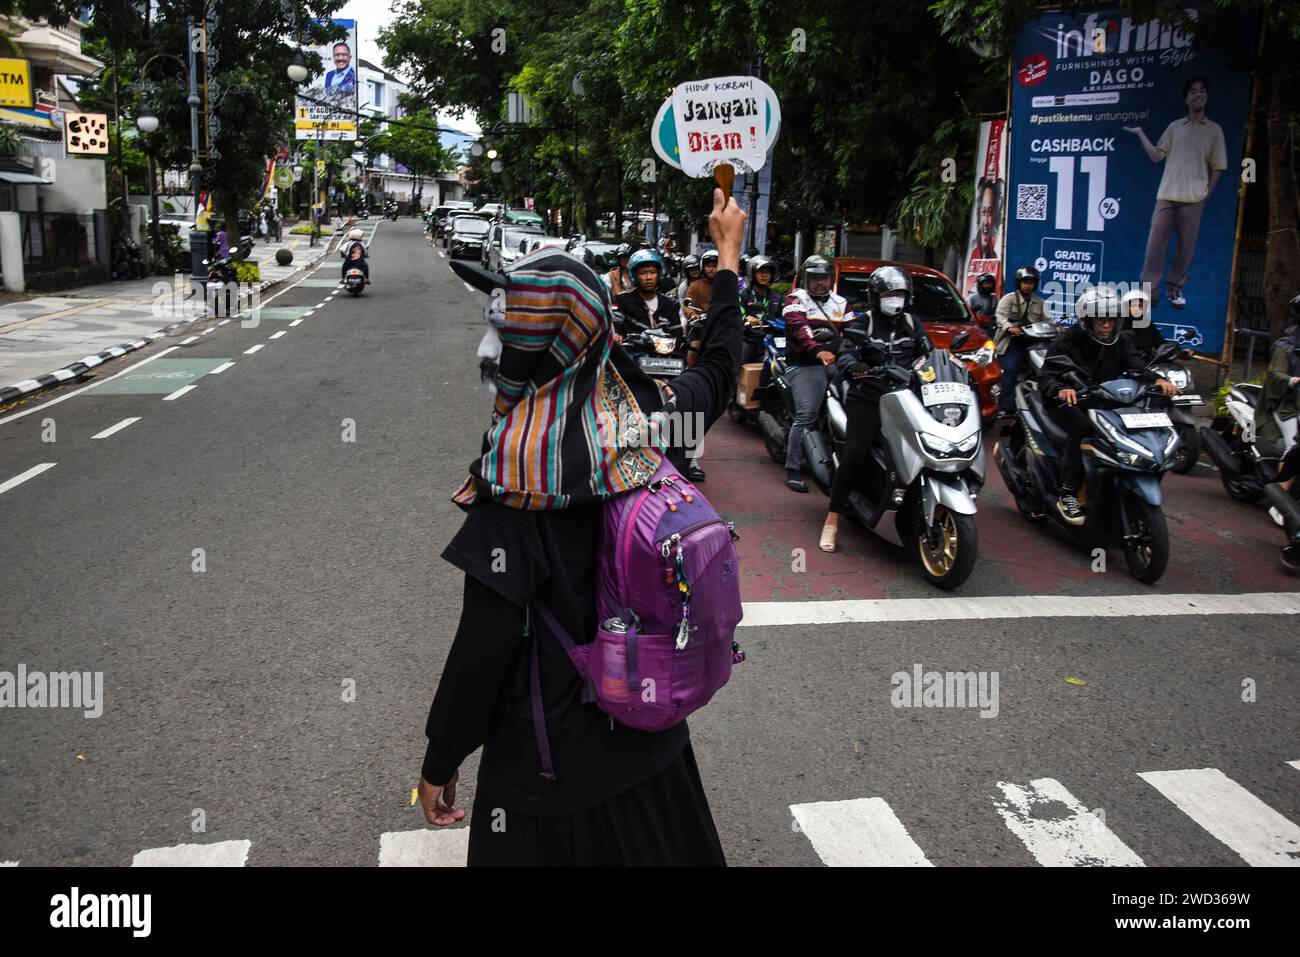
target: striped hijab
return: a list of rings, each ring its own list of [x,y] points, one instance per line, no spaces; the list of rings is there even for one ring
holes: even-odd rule
[[[509,507],[531,510],[557,509],[600,502],[646,484],[663,460],[662,447],[639,444],[646,431],[628,429],[659,408],[663,398],[656,384],[630,361],[622,349],[611,350],[612,319],[606,290],[588,266],[569,254],[546,248],[518,261],[510,271],[492,427],[485,436],[485,454],[469,465],[470,476],[452,498],[458,504],[469,507],[483,495]]]

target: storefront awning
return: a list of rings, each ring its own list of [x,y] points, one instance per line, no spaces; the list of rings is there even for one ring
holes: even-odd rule
[[[0,181],[17,184],[36,184],[40,185],[47,183],[41,177],[26,173],[0,170]]]

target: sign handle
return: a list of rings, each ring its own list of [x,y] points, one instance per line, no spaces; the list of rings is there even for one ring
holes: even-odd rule
[[[726,163],[716,165],[713,171],[716,184],[722,189],[725,198],[731,195],[735,174],[734,167],[730,164]]]

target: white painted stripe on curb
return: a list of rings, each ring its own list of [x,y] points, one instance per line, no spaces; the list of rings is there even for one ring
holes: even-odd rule
[[[280,338],[287,334],[287,330],[281,330],[271,335],[269,338],[273,340]]]
[[[233,366],[236,363],[233,361],[228,361],[207,373],[211,375],[219,374]]]
[[[421,866],[466,867],[469,832],[468,826],[454,829],[425,829],[397,832],[384,832],[380,838],[379,867],[412,867]]]
[[[197,335],[192,335],[181,341],[179,345],[185,345],[198,340],[199,335],[195,334]]]
[[[232,840],[208,844],[187,844],[143,850],[135,855],[131,867],[245,867],[252,842],[245,840]]]
[[[55,467],[56,463],[45,463],[35,466],[20,474],[0,484],[0,495],[8,491],[35,477],[51,468]]]
[[[1059,782],[1051,777],[1033,780],[1025,787],[1005,782],[997,782],[1007,801],[994,800],[995,809],[1009,827],[1042,866],[1106,866],[1143,867],[1143,861]],[[1061,814],[1059,804],[1068,809],[1069,814]]]
[[[1071,617],[1124,617],[1190,615],[1300,615],[1300,593],[1248,593],[1244,594],[1154,594],[1103,596],[1059,596],[1025,595],[997,597],[767,602],[744,602],[742,626],[752,627],[785,625],[1019,618]]]
[[[169,401],[177,399],[181,397],[196,388],[196,384],[192,384],[183,387],[164,397],[163,401]]]
[[[245,355],[250,355],[264,348],[264,344],[258,344],[253,346],[244,352]]]
[[[1203,828],[1253,866],[1300,866],[1300,827],[1274,810],[1249,791],[1214,767],[1187,770],[1144,772],[1139,775]]]
[[[932,866],[884,798],[869,798],[790,805],[790,809],[800,829],[808,838],[825,865],[841,867],[866,866]]]
[[[296,326],[303,321],[303,317],[290,321],[289,325],[291,327]]]
[[[140,417],[129,417],[114,425],[92,436],[92,439],[104,439],[129,426],[140,420]]]
[[[226,324],[232,320],[230,318],[226,318],[221,320],[217,323],[218,326]]]
[[[97,381],[67,394],[28,409],[8,415],[0,419],[1,424],[16,420],[64,401],[109,381],[113,380],[146,364],[162,357],[180,347],[174,345],[140,361],[103,380]]]

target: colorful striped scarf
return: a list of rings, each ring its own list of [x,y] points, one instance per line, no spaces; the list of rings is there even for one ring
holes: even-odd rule
[[[657,385],[633,364],[622,349],[611,350],[612,319],[607,292],[594,273],[574,256],[546,248],[518,261],[509,272],[493,422],[485,438],[486,452],[469,466],[470,476],[452,498],[458,505],[470,506],[483,495],[509,507],[532,510],[558,509],[600,502],[647,484],[663,460],[662,446],[639,444],[647,430],[628,431],[660,407],[664,398]]]

